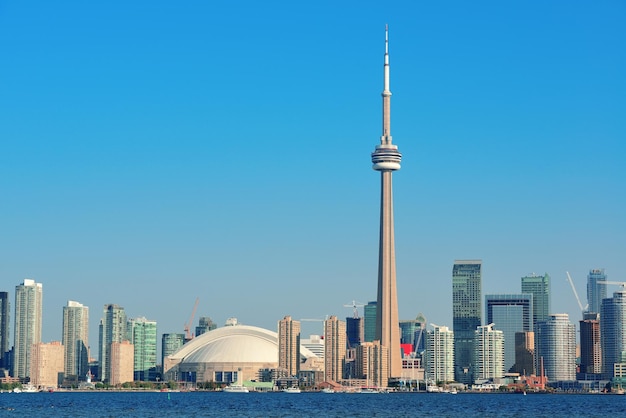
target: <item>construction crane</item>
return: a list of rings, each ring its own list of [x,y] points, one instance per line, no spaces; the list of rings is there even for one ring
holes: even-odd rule
[[[197,297],[190,317],[188,321],[184,326],[185,338],[186,341],[189,341],[194,338],[194,334],[190,332],[190,328],[191,328],[196,311],[199,301],[199,297]]]
[[[569,273],[569,272],[566,271],[568,281],[576,298],[578,304],[581,311],[581,312],[585,312],[588,308],[588,304],[583,307],[583,306],[577,292],[572,279]]]
[[[612,281],[598,281],[595,283],[600,284],[604,284],[617,285],[622,287],[622,290],[626,290],[626,282]]]
[[[353,318],[359,318],[358,309],[358,307],[363,307],[366,305],[365,304],[354,301],[353,299],[352,304],[345,304],[342,306],[347,307],[352,307],[353,309]]]

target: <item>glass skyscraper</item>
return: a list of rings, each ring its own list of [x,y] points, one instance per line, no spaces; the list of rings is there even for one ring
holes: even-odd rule
[[[539,321],[536,325],[536,359],[538,374],[541,372],[539,360],[543,358],[543,363],[545,374],[549,381],[559,381],[576,380],[576,332],[575,325],[570,322],[567,314],[551,314],[546,321]]]
[[[10,337],[9,333],[10,327],[10,306],[8,292],[0,292],[0,369],[3,368],[7,369],[9,365],[8,359],[10,343]]]
[[[425,327],[425,323],[419,319],[413,320],[401,320],[399,324],[400,328],[401,344],[411,344],[412,348],[412,351],[417,352],[424,348],[423,334],[423,330]]]
[[[185,334],[179,333],[166,333],[162,335],[162,357],[161,355],[162,360],[161,364],[165,367],[165,358],[170,355],[174,354],[176,352],[184,345],[185,341]]]
[[[481,272],[482,260],[456,260],[453,267],[452,278],[453,314],[455,381],[467,384],[472,384],[474,380],[472,366],[474,354],[474,338],[476,329],[481,325],[482,303],[481,283],[482,279]]]
[[[533,331],[532,319],[533,305],[533,298],[532,294],[492,294],[485,296],[486,310],[486,322],[489,324],[494,324],[494,328],[503,332],[504,340],[504,366],[507,373],[515,364],[515,336],[516,332],[526,332]]]
[[[88,349],[89,345],[88,341],[89,331],[89,308],[75,301],[68,301],[67,306],[63,307],[63,329],[62,342],[64,349],[64,369],[66,376],[76,376],[77,380],[86,380],[87,374],[89,370],[89,354]]]
[[[214,323],[210,317],[201,317],[200,316],[198,325],[195,329],[195,335],[196,337],[202,335],[202,334],[215,329],[217,328],[217,324]]]
[[[364,318],[356,317],[346,317],[347,336],[348,348],[354,348],[358,346],[364,342]]]
[[[13,377],[24,378],[30,376],[30,357],[31,345],[41,343],[42,325],[42,301],[43,297],[42,284],[30,279],[25,279],[21,285],[16,286],[15,305],[14,354]]]
[[[138,381],[155,380],[156,376],[157,340],[157,322],[148,320],[144,317],[129,319],[127,328],[128,332],[128,339],[134,346],[134,380]]]
[[[613,293],[613,297],[603,299],[601,307],[600,318],[600,332],[602,353],[603,367],[602,372],[605,378],[609,378],[613,377],[615,363],[622,363],[626,362],[626,290],[620,290]]]
[[[602,300],[607,297],[607,284],[598,282],[606,281],[607,277],[604,272],[604,269],[592,269],[587,276],[587,288],[588,312],[599,313],[601,308]]]
[[[377,307],[376,309],[377,301],[371,301],[366,305],[364,307],[364,340],[367,342],[374,342],[376,335],[376,315]]]
[[[104,305],[103,316],[100,323],[99,330],[99,380],[109,382],[111,375],[111,344],[114,342],[120,342],[128,340],[127,329],[127,317],[123,307],[113,304]]]
[[[534,274],[521,278],[521,292],[524,294],[533,294],[533,327],[540,321],[546,321],[549,319],[550,311],[550,278],[547,273],[543,276],[536,275]]]

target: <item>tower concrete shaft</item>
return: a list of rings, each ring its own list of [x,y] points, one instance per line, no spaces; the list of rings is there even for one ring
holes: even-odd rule
[[[383,103],[383,130],[380,143],[372,154],[373,169],[381,172],[381,191],[380,236],[376,327],[376,338],[384,346],[388,348],[388,354],[389,378],[401,377],[402,366],[397,298],[393,211],[392,180],[392,172],[400,169],[401,155],[396,146],[392,144],[390,121],[390,103],[391,93],[389,87],[389,70],[388,31],[386,27],[385,53],[384,60],[384,88],[382,93]]]

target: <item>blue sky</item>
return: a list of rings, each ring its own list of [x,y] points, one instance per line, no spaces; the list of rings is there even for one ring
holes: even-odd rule
[[[122,304],[130,317],[144,316],[159,322],[159,332],[182,332],[197,296],[201,300],[195,317],[210,316],[221,325],[230,316],[244,323],[272,329],[285,314],[302,319],[352,315],[345,304],[376,299],[379,174],[371,170],[370,156],[381,135],[381,101],[385,23],[390,25],[392,135],[403,156],[402,170],[394,174],[395,221],[400,317],[408,320],[423,311],[429,322],[451,326],[451,272],[454,259],[483,259],[483,293],[519,293],[521,277],[533,272],[552,275],[552,310],[579,319],[578,309],[564,272],[569,271],[583,297],[588,269],[605,268],[610,280],[626,280],[626,157],[626,58],[625,5],[623,1],[477,2],[275,2],[137,1],[87,2],[1,1],[0,10],[0,287],[14,297],[14,286],[31,277],[44,285],[44,341],[61,339],[62,305],[73,299],[90,306],[92,350],[97,351],[97,327],[104,303]],[[308,323],[305,332],[321,332],[321,324]]]

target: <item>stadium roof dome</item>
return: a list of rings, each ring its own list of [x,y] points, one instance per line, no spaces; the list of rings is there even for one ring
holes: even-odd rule
[[[257,327],[242,325],[220,327],[205,333],[195,338],[186,344],[177,352],[170,356],[174,360],[183,363],[275,363],[278,359],[278,333]],[[301,356],[306,358],[317,356],[306,348],[301,346]]]

